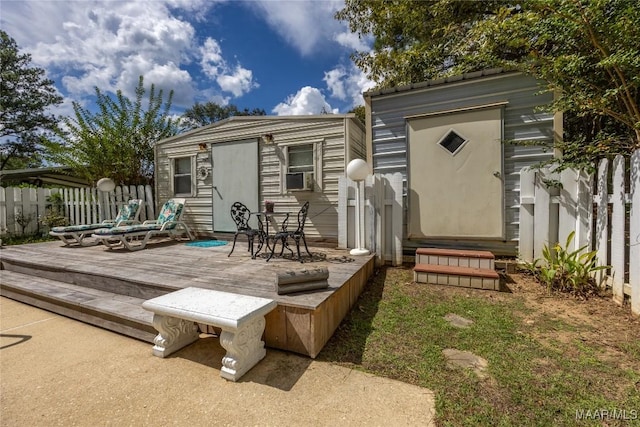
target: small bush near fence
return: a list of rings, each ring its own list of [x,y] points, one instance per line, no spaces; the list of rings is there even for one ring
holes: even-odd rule
[[[65,215],[62,194],[60,193],[54,193],[46,198],[48,204],[46,206],[44,215],[40,217],[40,223],[47,229],[51,229],[52,227],[65,226],[69,223],[68,219]]]
[[[545,245],[542,252],[544,256],[531,263],[525,263],[526,269],[532,273],[540,283],[546,286],[548,291],[557,291],[569,293],[577,297],[586,298],[592,295],[598,295],[602,289],[595,281],[595,272],[610,269],[610,265],[597,265],[596,251],[585,252],[587,245],[572,251],[569,249],[576,233],[571,231],[564,246],[557,244],[553,247]]]

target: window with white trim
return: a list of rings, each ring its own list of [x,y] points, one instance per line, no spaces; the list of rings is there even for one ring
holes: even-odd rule
[[[284,191],[288,192],[295,191],[313,191],[316,185],[321,186],[318,173],[321,169],[321,161],[318,152],[321,149],[322,143],[308,143],[292,144],[285,147],[286,152],[285,159],[282,170],[284,176],[282,182]]]
[[[194,160],[195,156],[188,156],[184,157],[177,157],[172,159],[173,190],[174,195],[191,196],[194,194],[194,184],[195,182],[193,178]]]
[[[306,145],[292,146],[288,148],[288,173],[303,172],[309,172],[313,173],[314,167],[313,144],[304,144]]]

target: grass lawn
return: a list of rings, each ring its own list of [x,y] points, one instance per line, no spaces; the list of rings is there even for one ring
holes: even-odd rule
[[[619,307],[607,296],[581,301],[561,295],[548,295],[544,288],[527,275],[515,274],[507,277],[507,292],[484,291],[414,283],[410,267],[385,267],[371,280],[355,306],[317,358],[430,389],[436,393],[437,423],[442,426],[477,426],[500,425],[509,426],[640,425],[640,319],[631,315],[629,306]],[[472,352],[488,361],[487,375],[482,379],[470,370],[448,367],[442,351],[448,348]],[[469,328],[454,327],[443,318],[451,312],[474,322]],[[590,419],[577,419],[579,414]]]

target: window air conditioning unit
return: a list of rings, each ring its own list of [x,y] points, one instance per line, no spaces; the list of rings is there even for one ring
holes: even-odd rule
[[[298,172],[294,173],[286,173],[286,189],[289,191],[312,191],[314,187],[313,172]]]

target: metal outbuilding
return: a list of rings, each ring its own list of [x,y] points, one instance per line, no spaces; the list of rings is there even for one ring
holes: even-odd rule
[[[562,135],[562,115],[544,109],[553,99],[553,94],[544,90],[539,81],[521,73],[493,69],[437,80],[365,93],[367,140],[367,159],[374,173],[401,173],[404,180],[404,197],[403,246],[407,254],[419,246],[467,248],[490,250],[497,254],[517,255],[520,198],[519,181],[521,169],[551,158],[554,154],[541,147]]]

